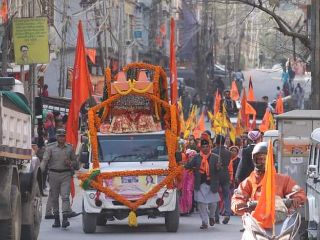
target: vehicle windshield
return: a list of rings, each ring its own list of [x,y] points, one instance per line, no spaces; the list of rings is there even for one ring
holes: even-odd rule
[[[102,136],[98,136],[99,147],[99,156],[100,162],[133,162],[156,161],[168,161],[167,149],[165,143],[165,134],[159,134],[149,135],[122,135]]]

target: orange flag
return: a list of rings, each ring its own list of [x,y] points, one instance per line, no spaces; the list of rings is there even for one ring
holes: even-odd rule
[[[6,23],[8,19],[8,9],[7,0],[3,0],[0,12],[2,19],[3,23]]]
[[[220,107],[221,97],[218,90],[216,90],[215,100],[214,105],[214,114],[216,114],[220,111]]]
[[[247,100],[250,101],[255,101],[255,98],[253,88],[251,76],[249,82],[249,87]]]
[[[248,105],[247,100],[245,88],[243,88],[243,92],[241,102],[241,106],[240,110],[238,114],[238,117],[236,129],[236,133],[238,136],[244,131],[248,128],[249,124],[249,116],[247,113],[247,111],[249,111],[251,105],[247,106]],[[248,107],[248,110],[247,109]]]
[[[278,114],[282,114],[284,111],[283,105],[283,101],[282,96],[279,96],[276,102],[275,112]]]
[[[74,146],[72,148],[76,148],[78,141],[78,133],[79,115],[80,109],[83,104],[92,94],[92,87],[86,58],[86,54],[83,33],[82,27],[82,23],[83,22],[79,21],[78,28],[78,37],[77,41],[75,59],[73,71],[72,90],[72,97],[71,102],[69,108],[69,112],[68,119],[66,127],[66,141]]]
[[[170,82],[171,100],[171,104],[173,104],[177,103],[178,96],[178,92],[177,73],[176,63],[175,44],[175,22],[173,18],[171,18],[170,27],[170,51]]]
[[[194,130],[194,132],[193,133],[196,138],[200,138],[200,137],[203,131],[204,132],[206,130],[205,127],[205,117],[203,112],[202,112],[198,121],[197,126]]]
[[[86,48],[86,54],[89,58],[91,62],[95,64],[96,62],[96,49],[88,48]]]
[[[256,111],[252,106],[252,105],[247,102],[246,101],[245,109],[245,113],[248,115],[256,115]]]
[[[263,118],[262,122],[259,127],[259,129],[261,132],[265,132],[265,131],[269,130],[270,124],[270,114],[271,114],[269,110],[267,108]]]
[[[235,81],[232,81],[231,90],[231,91],[230,95],[232,100],[236,101],[240,98],[237,86]]]
[[[254,212],[251,215],[258,221],[259,225],[263,228],[272,228],[275,222],[275,203],[276,175],[276,171],[274,165],[273,152],[273,148],[271,140],[269,140],[268,147],[268,151],[266,159],[266,163],[265,172],[264,176],[262,180],[261,191],[261,195],[258,202]]]

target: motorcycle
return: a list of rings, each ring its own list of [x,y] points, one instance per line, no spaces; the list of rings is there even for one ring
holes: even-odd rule
[[[297,210],[294,210],[294,212],[288,213],[289,212],[276,213],[276,219],[277,219],[275,224],[274,229],[263,229],[258,223],[252,216],[249,212],[245,213],[242,218],[244,229],[242,240],[296,240],[300,239],[299,234],[299,230],[301,223],[301,216]],[[249,201],[246,206],[244,210],[248,210],[249,211],[254,209],[257,203],[256,201]],[[292,203],[291,199],[285,198],[287,199],[280,199],[286,207],[290,207]]]

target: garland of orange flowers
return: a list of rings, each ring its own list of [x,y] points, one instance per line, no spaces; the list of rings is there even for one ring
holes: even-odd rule
[[[153,82],[154,86],[154,90],[153,94],[145,92],[131,92],[127,94],[142,96],[149,98],[158,108],[163,107],[165,111],[164,119],[166,128],[165,134],[169,160],[169,169],[163,169],[137,170],[108,172],[101,173],[99,170],[100,166],[98,155],[98,149],[97,132],[100,127],[102,122],[104,122],[110,110],[111,103],[122,97],[122,94],[116,94],[111,97],[111,88],[108,86],[108,93],[110,90],[109,98],[103,102],[89,109],[88,114],[88,122],[90,139],[92,152],[93,172],[79,174],[78,177],[86,186],[90,186],[125,205],[129,208],[134,211],[141,205],[154,196],[159,190],[165,186],[170,189],[175,187],[175,181],[181,177],[183,167],[178,165],[175,160],[175,152],[177,148],[178,126],[177,117],[177,110],[175,105],[170,105],[167,101],[167,94],[165,94],[164,99],[161,99],[159,86],[160,84],[160,76],[161,76],[163,88],[167,89],[166,75],[164,71],[161,67],[143,63],[133,63],[122,69],[126,72],[131,68],[136,68],[149,69],[155,71]],[[103,187],[103,180],[123,176],[140,176],[143,175],[166,175],[166,178],[160,183],[156,185],[149,191],[136,201],[132,202],[107,187]],[[109,68],[107,68],[105,74],[106,74],[107,84],[111,84],[111,72]],[[104,109],[103,116],[100,118],[97,113],[102,108]]]

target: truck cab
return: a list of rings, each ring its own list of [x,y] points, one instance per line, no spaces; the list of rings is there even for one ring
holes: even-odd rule
[[[110,171],[144,170],[159,169],[167,169],[169,164],[164,131],[139,134],[99,134],[98,136],[100,167],[102,173]],[[97,219],[97,224],[105,224],[108,219],[113,219],[122,220],[128,216],[129,210],[126,206],[102,193],[99,198],[101,202],[97,203],[96,189],[88,189],[83,195],[84,219],[91,214],[91,221],[84,220],[84,224],[93,224],[92,219]],[[165,176],[149,175],[145,176],[127,176],[115,177],[111,179],[104,180],[103,185],[109,187],[130,201],[135,201],[158,183],[162,181]],[[146,215],[151,218],[158,216],[164,216],[170,225],[169,228],[174,224],[172,221],[176,220],[178,214],[176,189],[168,189],[164,187],[144,204],[139,207],[137,211],[138,216]],[[174,219],[168,218],[168,212],[174,212],[176,215]]]

